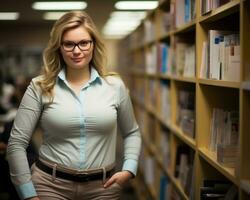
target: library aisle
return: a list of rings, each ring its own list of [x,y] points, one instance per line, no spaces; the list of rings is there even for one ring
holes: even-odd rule
[[[205,199],[250,200],[250,138],[249,134],[250,130],[249,116],[250,110],[250,24],[250,0],[161,0],[157,8],[151,11],[136,30],[120,42],[121,72],[130,90],[137,120],[141,129],[143,140],[143,148],[140,160],[138,177],[132,181],[139,199],[171,199],[176,200],[180,199],[191,200]]]

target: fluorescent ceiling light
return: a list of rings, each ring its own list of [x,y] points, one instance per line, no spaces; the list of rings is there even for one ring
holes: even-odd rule
[[[112,21],[109,20],[106,24],[106,26],[114,27],[114,28],[118,27],[119,28],[126,27],[130,27],[134,28],[138,26],[140,23],[139,21],[114,21],[110,20]]]
[[[118,32],[121,33],[126,33],[131,32],[135,29],[131,27],[126,27],[122,28],[118,27],[120,28],[116,27],[118,28],[106,27],[104,27],[103,30],[103,32],[118,33]]]
[[[19,17],[19,13],[17,12],[0,12],[0,20],[17,20]]]
[[[141,20],[145,18],[146,16],[146,12],[144,11],[115,11],[113,12],[112,12],[110,16],[111,18],[120,19],[126,19]]]
[[[104,35],[104,38],[107,39],[122,39],[126,36],[124,35]]]
[[[120,1],[115,4],[115,8],[122,10],[148,10],[155,9],[158,5],[158,1]]]
[[[133,31],[138,27],[141,22],[141,20],[145,18],[146,16],[146,12],[144,11],[115,11],[110,14],[110,18],[109,19],[106,23],[102,30],[102,32],[106,38],[120,39],[124,37]]]
[[[44,12],[43,19],[48,20],[56,20],[60,18],[60,17],[66,13],[67,12],[46,12],[45,14]]]
[[[87,7],[87,3],[83,1],[60,1],[56,2],[57,1],[53,2],[36,2],[32,4],[32,8],[36,10],[81,10],[86,8]]]

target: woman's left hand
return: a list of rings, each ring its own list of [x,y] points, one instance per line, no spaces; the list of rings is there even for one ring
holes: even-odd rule
[[[122,172],[118,172],[113,175],[104,185],[104,188],[106,188],[110,186],[114,183],[116,182],[117,183],[121,186],[123,186],[126,182],[133,177],[132,173],[128,171],[120,171]]]

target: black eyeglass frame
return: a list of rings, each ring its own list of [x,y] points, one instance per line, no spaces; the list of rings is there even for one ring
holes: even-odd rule
[[[64,51],[69,52],[73,52],[76,46],[82,51],[88,51],[90,49],[93,42],[93,40],[83,40],[79,41],[78,43],[76,43],[72,41],[65,41],[61,43],[61,45]],[[82,42],[88,42],[89,43],[89,47],[87,49],[83,49],[78,45]],[[72,50],[66,50],[64,44],[66,43],[69,42],[75,45],[73,46]]]

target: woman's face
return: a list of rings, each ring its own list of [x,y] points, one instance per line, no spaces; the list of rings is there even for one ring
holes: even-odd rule
[[[88,67],[93,55],[93,49],[94,47],[92,39],[90,35],[87,31],[83,26],[78,26],[80,27],[75,28],[65,31],[65,32],[62,37],[62,41],[60,49],[63,58],[68,68],[77,69],[82,69],[86,67]]]

